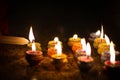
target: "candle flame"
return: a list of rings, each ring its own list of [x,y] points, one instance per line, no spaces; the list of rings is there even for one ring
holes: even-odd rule
[[[104,39],[103,38],[103,33],[104,35],[103,26],[103,25],[101,25],[101,31],[100,38]]]
[[[113,64],[115,64],[115,51],[113,42],[111,40],[110,47],[110,62]]]
[[[55,42],[58,42],[59,40],[58,36],[57,38],[56,36],[54,39]]]
[[[57,56],[61,56],[62,52],[62,47],[59,41],[55,46],[55,48],[57,51]]]
[[[108,46],[110,44],[110,40],[108,36],[105,34],[105,39]]]
[[[78,37],[77,33],[76,35],[75,33],[73,36],[73,39],[77,39]]]
[[[33,30],[32,27],[30,27],[29,38],[30,42],[32,42],[36,39],[35,38],[33,34]]]
[[[91,55],[91,47],[89,42],[87,42],[86,49],[86,55],[89,56]]]
[[[82,50],[85,51],[86,49],[86,42],[85,38],[82,38],[81,41],[82,46]]]
[[[32,51],[36,51],[36,47],[34,41],[32,44]]]
[[[100,31],[99,29],[96,33],[97,37],[98,36],[100,35]]]

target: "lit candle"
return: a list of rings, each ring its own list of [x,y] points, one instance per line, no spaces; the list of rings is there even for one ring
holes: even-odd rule
[[[93,62],[93,58],[91,56],[91,48],[90,43],[87,43],[86,48],[86,56],[82,56],[78,57],[78,61],[87,63],[92,62]]]
[[[27,45],[30,49],[32,46],[33,41],[34,42],[37,50],[41,50],[41,44],[38,42],[36,42],[35,41],[35,37],[34,36],[32,27],[30,27],[29,36],[29,41],[30,41]]]
[[[57,37],[55,37],[54,40],[49,41],[48,44],[48,48],[52,47],[56,47],[55,46],[59,41],[62,46],[62,42],[58,40],[60,39]]]
[[[108,78],[108,80],[112,80],[120,78],[119,77],[119,75],[115,74],[120,72],[120,61],[116,61],[115,58],[116,56],[113,42],[111,40],[110,47],[110,59],[105,61],[104,64],[104,71],[106,74]]]
[[[94,60],[91,56],[91,48],[90,43],[87,43],[86,48],[86,56],[81,56],[77,58],[79,66],[79,68],[82,70],[80,71],[84,71],[84,72],[89,70],[92,66]]]
[[[98,48],[99,44],[107,42],[104,40],[106,39],[102,37],[104,37],[103,25],[101,26],[101,30],[100,39],[99,37],[94,39],[93,47],[94,46],[96,48]]]
[[[81,39],[80,40],[80,36],[79,38],[77,34],[74,34],[72,38],[71,36],[68,41],[68,45],[71,47],[72,47],[74,43],[79,43]]]
[[[96,39],[94,38],[100,37],[100,30],[97,30],[95,33],[91,33],[90,36],[92,39]]]
[[[67,59],[67,55],[62,52],[62,48],[60,42],[58,42],[55,46],[55,47],[57,53],[52,55],[51,57],[53,60],[53,64],[54,64],[56,69],[59,70],[68,62]]]
[[[67,56],[66,55],[62,53],[62,47],[59,41],[55,46],[55,47],[57,54],[52,55],[52,58],[57,59],[65,59]]]
[[[111,40],[110,47],[110,60],[105,61],[105,66],[115,68],[115,67],[119,67],[120,69],[120,61],[116,61],[115,58],[116,54],[115,56],[115,51],[113,42]]]
[[[27,62],[31,65],[29,66],[33,66],[38,65],[43,58],[42,51],[38,50],[37,51],[36,45],[39,43],[35,43],[34,39],[35,40],[32,30],[32,27],[30,30],[29,37],[30,41],[29,45],[31,49],[26,51],[26,57],[25,55]]]
[[[75,52],[76,56],[76,57],[84,55],[86,55],[86,41],[84,37],[83,39],[82,37],[81,42],[77,47],[76,43],[74,46],[73,44],[72,50]]]
[[[109,50],[110,45],[110,41],[109,37],[105,34],[105,43],[103,43],[99,44],[97,52],[101,55],[104,56],[104,54],[108,54],[110,49]]]

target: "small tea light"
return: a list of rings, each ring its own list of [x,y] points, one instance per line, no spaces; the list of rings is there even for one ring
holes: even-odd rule
[[[120,61],[116,61],[115,58],[115,51],[114,46],[112,41],[110,44],[110,60],[105,61],[104,64],[104,71],[106,74],[109,80],[112,80],[120,78],[118,77],[120,76],[115,73],[120,73]]]
[[[60,42],[61,46],[62,44],[62,42],[58,40],[60,39],[57,37],[55,37],[54,40],[49,41],[48,44],[48,48],[52,47],[56,47],[54,46],[58,43],[56,42]]]
[[[120,68],[120,61],[116,61],[115,58],[115,51],[113,42],[111,40],[110,47],[110,60],[105,61],[105,63],[104,63],[107,69],[108,68]]]
[[[106,34],[105,35],[105,41],[107,42],[99,44],[97,52],[102,56],[104,56],[104,53],[109,53],[110,47],[110,40]]]
[[[57,54],[54,54],[50,57],[53,59],[53,63],[57,69],[59,69],[63,66],[64,66],[65,63],[67,63],[67,55],[63,53],[62,52],[62,48],[60,42],[58,42],[55,46],[55,48],[57,52]]]
[[[71,36],[68,41],[68,46],[72,47],[74,43],[80,43],[80,39],[81,41],[80,36],[79,38],[77,34],[74,34],[72,38]]]
[[[100,39],[99,37],[94,39],[93,47],[94,46],[96,48],[98,48],[99,44],[103,43],[107,43],[106,42],[105,38],[103,38],[103,33],[104,35],[103,31],[103,27],[102,25],[101,30]]]
[[[40,46],[40,44],[35,42],[35,39],[33,34],[32,27],[30,29],[29,36],[30,44],[29,42],[28,46],[30,49],[26,51],[26,57],[25,55],[27,62],[31,65],[29,66],[34,66],[39,64],[39,63],[43,58],[42,52]],[[32,49],[32,50],[31,51],[31,49]]]
[[[81,64],[79,65],[80,69],[85,70],[85,71],[90,69],[92,66],[92,64],[94,60],[90,55],[91,55],[91,47],[89,43],[87,43],[86,48],[86,56],[81,56],[77,58],[78,62],[78,64]]]
[[[32,50],[30,50],[26,51],[26,58],[27,62],[31,65],[29,66],[33,66],[38,65],[43,58],[43,57],[42,53],[43,55],[42,51],[38,51],[38,49],[36,52],[36,47],[34,41],[32,44]]]

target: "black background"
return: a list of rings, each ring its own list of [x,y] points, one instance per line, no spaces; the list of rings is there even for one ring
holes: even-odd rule
[[[21,36],[28,38],[28,35],[30,26],[32,26],[34,31],[34,33],[36,40],[42,42],[40,43],[45,43],[44,41],[46,38],[48,42],[49,40],[53,39],[57,35],[60,39],[61,40],[65,38],[67,39],[76,33],[81,37],[85,37],[87,40],[91,32],[95,32],[99,29],[101,29],[101,24],[103,24],[104,32],[104,33],[108,35],[110,39],[111,40],[115,43],[117,48],[120,50],[119,48],[120,46],[120,39],[119,37],[120,33],[119,29],[120,31],[120,5],[119,7],[120,2],[119,1],[95,0],[97,1],[91,0],[80,0],[79,2],[77,1],[42,1],[22,1],[16,0],[18,1],[11,1],[13,0],[9,1],[9,23],[10,35]]]

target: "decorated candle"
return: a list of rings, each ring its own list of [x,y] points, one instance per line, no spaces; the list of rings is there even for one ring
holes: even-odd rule
[[[79,43],[80,43],[80,39],[81,41],[80,36],[79,38],[77,34],[74,34],[72,38],[71,36],[68,41],[68,46],[72,47],[74,45],[72,44]]]

